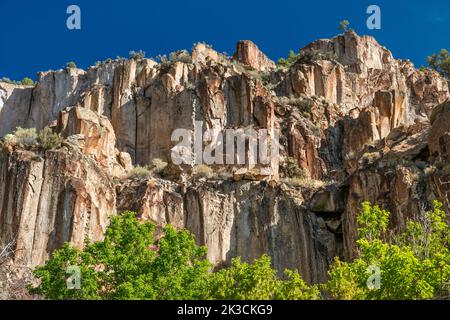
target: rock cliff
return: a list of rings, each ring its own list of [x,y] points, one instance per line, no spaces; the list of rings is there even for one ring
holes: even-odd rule
[[[101,239],[110,216],[128,210],[137,211],[142,219],[150,220],[159,226],[170,223],[179,228],[187,228],[195,234],[198,243],[208,246],[208,257],[217,267],[230,262],[231,257],[240,256],[249,261],[265,253],[271,254],[276,269],[298,268],[309,283],[325,281],[327,268],[336,255],[348,259],[355,257],[356,215],[362,201],[370,201],[390,210],[393,214],[392,229],[402,228],[406,217],[422,215],[436,198],[449,206],[450,115],[448,81],[431,70],[419,71],[408,60],[397,60],[373,38],[349,31],[332,39],[318,40],[303,48],[297,61],[288,67],[278,67],[249,40],[238,42],[234,56],[228,57],[203,44],[196,45],[190,53],[183,51],[172,54],[170,59],[158,62],[141,58],[108,61],[86,70],[72,68],[39,73],[36,86],[21,86],[0,82],[0,137],[11,133],[18,127],[42,129],[49,126],[66,140],[60,149],[46,151],[36,147],[2,144],[0,154],[0,244],[15,239],[15,251],[10,257],[12,263],[33,266],[43,263],[53,251],[67,241],[80,247],[87,238],[94,241]],[[201,120],[203,130],[247,129],[279,131],[279,155],[264,165],[212,165],[210,174],[199,177],[191,164],[177,166],[171,163],[172,133],[177,129],[193,130]],[[133,165],[148,166],[153,171],[143,177],[133,176]],[[293,158],[302,174],[294,176],[288,168],[288,160]],[[155,160],[170,163],[164,170],[153,170]]]

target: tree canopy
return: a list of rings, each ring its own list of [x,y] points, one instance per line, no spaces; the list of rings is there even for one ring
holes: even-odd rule
[[[34,274],[40,281],[40,285],[29,290],[50,299],[245,299],[267,300],[276,299],[428,299],[448,297],[450,278],[450,229],[440,203],[434,202],[434,210],[407,222],[404,231],[396,233],[388,232],[390,212],[364,202],[357,217],[358,227],[357,258],[348,263],[336,258],[330,269],[328,282],[318,285],[307,285],[297,270],[286,270],[282,276],[272,267],[270,257],[265,254],[251,263],[244,262],[239,258],[232,259],[231,265],[215,271],[206,258],[206,248],[196,245],[194,237],[188,230],[176,230],[170,225],[163,228],[163,236],[155,240],[155,226],[148,222],[138,220],[135,213],[129,212],[113,217],[103,241],[93,243],[87,242],[82,251],[67,244],[55,252],[45,265],[36,268]],[[66,284],[71,266],[80,272],[80,288],[74,289]]]

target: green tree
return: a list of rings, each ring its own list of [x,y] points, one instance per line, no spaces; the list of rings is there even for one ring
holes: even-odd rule
[[[335,299],[428,299],[440,297],[444,284],[450,281],[450,227],[445,221],[445,214],[440,203],[435,202],[433,211],[427,213],[422,217],[407,222],[406,230],[397,235],[387,238],[386,233],[389,216],[387,211],[381,210],[378,206],[372,207],[367,203],[363,203],[361,212],[358,218],[359,230],[359,239],[357,240],[358,258],[348,263],[336,259],[329,272],[330,279],[323,287],[327,295]],[[380,271],[380,288],[369,288],[367,282],[370,275],[370,267],[376,266]]]
[[[297,54],[292,50],[290,50],[287,59],[281,58],[278,61],[278,65],[284,67],[288,67],[290,66],[298,60],[299,54]]]
[[[427,57],[427,60],[429,67],[438,72],[442,75],[447,78],[449,78],[450,72],[450,57],[449,52],[445,49],[441,49],[440,53],[438,54],[432,54],[431,56]]]
[[[68,68],[77,68],[77,66],[75,62],[71,61],[67,63],[66,66]]]
[[[343,20],[339,22],[339,26],[338,29],[344,32],[347,31],[348,27],[349,23],[350,24],[348,20]]]
[[[35,275],[42,283],[31,291],[51,299],[195,299],[204,298],[207,286],[206,282],[211,265],[205,258],[206,249],[202,247],[197,247],[193,237],[190,233],[184,230],[177,232],[170,226],[165,227],[163,231],[165,236],[158,241],[154,241],[154,225],[147,223],[142,223],[135,217],[135,213],[129,212],[112,218],[111,223],[106,232],[104,241],[93,243],[86,243],[84,251],[80,251],[67,245],[55,252],[45,265],[35,269]],[[81,273],[81,290],[69,290],[66,285],[67,273],[67,266],[79,266]]]
[[[26,77],[22,79],[21,84],[24,85],[31,86],[29,85],[34,85],[34,81],[28,77]]]
[[[285,273],[288,279],[282,280],[278,278],[276,272],[271,266],[270,256],[264,255],[252,264],[244,263],[238,258],[233,259],[231,266],[223,269],[212,275],[210,282],[210,297],[214,299],[237,300],[245,300],[252,299],[260,300],[283,299],[310,300],[319,298],[319,292],[316,286],[309,287],[302,279],[298,272],[286,269]]]
[[[137,220],[134,213],[128,212],[121,215],[113,217],[110,225],[107,229],[104,240],[96,243],[86,243],[85,249],[81,251],[66,244],[54,253],[44,266],[37,267],[33,274],[42,281],[37,287],[29,289],[34,293],[40,294],[50,299],[318,299],[319,293],[317,286],[308,286],[297,271],[286,270],[286,280],[279,279],[268,256],[263,256],[251,264],[241,262],[239,258],[234,259],[231,266],[212,273],[212,266],[206,259],[206,248],[197,246],[193,236],[186,230],[177,231],[169,225],[163,229],[164,236],[158,240],[154,240],[154,225]],[[81,269],[81,289],[67,289],[66,280],[69,276],[67,271],[72,265]]]

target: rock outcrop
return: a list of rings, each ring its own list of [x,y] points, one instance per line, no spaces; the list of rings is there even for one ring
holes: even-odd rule
[[[261,71],[270,71],[276,68],[274,61],[272,61],[262,52],[259,49],[252,41],[246,40],[242,40],[237,43],[235,55],[234,53],[233,58],[234,59],[240,62],[244,65],[255,69]]]
[[[76,148],[65,147],[57,151],[48,151],[44,153],[36,153],[32,151],[3,149],[0,154],[0,243],[7,243],[14,239],[16,244],[12,258],[15,264],[33,266],[44,263],[53,251],[68,241],[76,246],[81,247],[88,238],[94,241],[101,240],[109,221],[109,217],[116,213],[115,202],[116,196],[112,180],[94,161],[86,157]]]
[[[362,201],[376,203],[392,212],[392,230],[403,229],[406,217],[418,217],[431,208],[431,200],[438,199],[449,208],[450,112],[448,81],[431,70],[419,71],[408,60],[397,60],[373,38],[349,31],[332,39],[318,40],[302,49],[299,59],[287,68],[278,67],[250,41],[239,41],[232,59],[204,44],[197,44],[190,55],[184,51],[172,54],[170,59],[158,62],[137,57],[106,62],[86,70],[71,68],[40,73],[36,86],[23,86],[0,82],[0,137],[20,127],[41,129],[49,125],[66,139],[61,149],[44,151],[37,146],[0,145],[0,243],[16,238],[15,252],[11,258],[14,263],[34,266],[43,263],[53,251],[67,241],[81,247],[85,239],[100,240],[111,215],[129,210],[138,212],[141,218],[162,226],[168,223],[194,232],[198,243],[208,247],[208,258],[218,267],[238,255],[248,262],[264,253],[271,254],[276,269],[298,268],[309,283],[325,281],[327,268],[336,255],[348,259],[355,257],[356,217]],[[228,129],[251,130],[256,133],[270,132],[265,141],[273,141],[279,128],[279,156],[272,156],[267,164],[251,164],[212,165],[202,178],[196,177],[193,163],[173,164],[171,154],[178,141],[172,141],[172,133],[177,129],[202,132],[222,132]],[[170,163],[165,170],[146,179],[138,179],[129,174],[133,165],[154,167],[154,161]],[[279,167],[289,159],[296,159],[301,176],[279,176]],[[201,144],[225,147],[235,143],[212,134]]]
[[[274,266],[281,271],[287,268],[301,270],[307,282],[323,282],[326,278],[326,273],[333,257],[342,255],[342,233],[338,230],[340,223],[340,217],[325,212],[315,213],[305,208],[301,192],[280,187],[272,187],[268,184],[248,181],[234,182],[228,181],[216,183],[206,182],[193,184],[186,188],[158,179],[147,181],[130,181],[123,184],[118,192],[118,205],[119,211],[131,209],[141,213],[141,218],[151,221],[160,226],[169,223],[180,228],[186,228],[194,234],[199,245],[205,245],[208,249],[208,259],[218,266],[229,263],[233,257],[239,256],[246,261],[251,261],[265,253],[272,256]],[[333,230],[327,225],[336,225]]]

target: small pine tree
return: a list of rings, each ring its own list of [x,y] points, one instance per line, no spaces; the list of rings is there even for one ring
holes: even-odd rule
[[[348,27],[349,23],[350,24],[348,20],[343,20],[341,21],[340,21],[338,29],[344,32],[347,31]]]
[[[427,57],[427,61],[430,68],[438,72],[443,76],[447,78],[449,78],[450,72],[450,56],[449,52],[445,49],[441,49],[440,53],[438,54],[432,54],[431,56]]]
[[[75,62],[71,61],[67,63],[66,66],[68,68],[77,68],[77,66]]]

